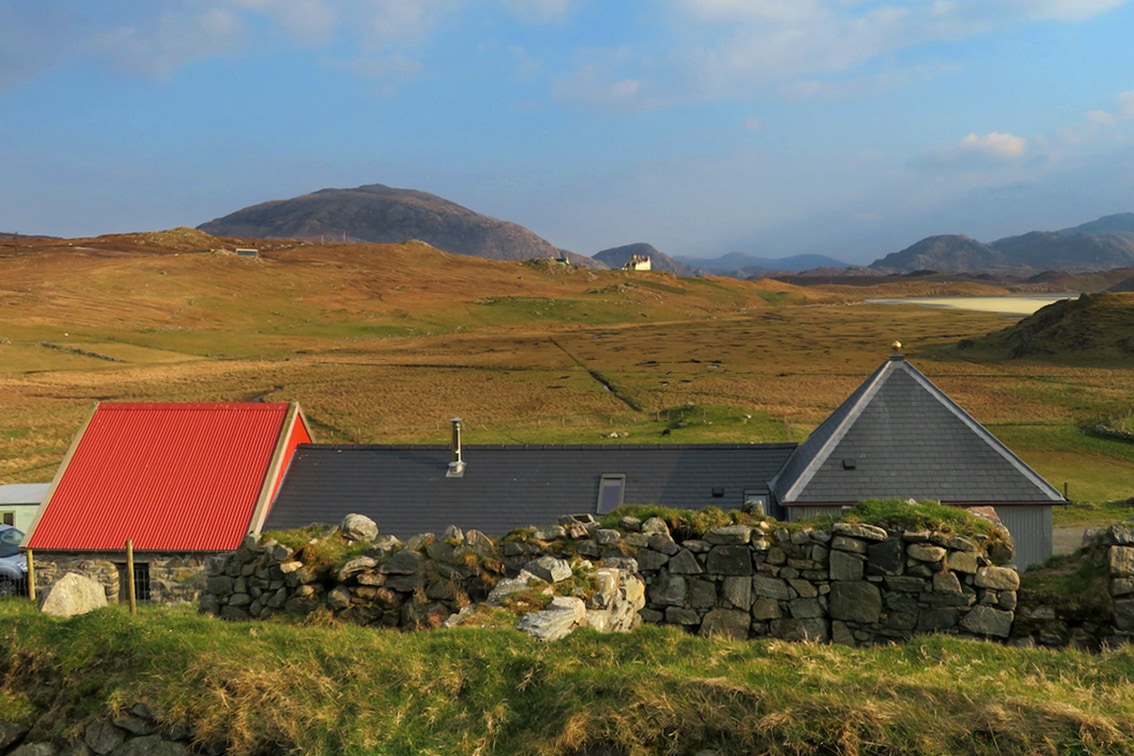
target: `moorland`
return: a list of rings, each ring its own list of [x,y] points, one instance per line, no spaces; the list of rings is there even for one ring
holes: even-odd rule
[[[587,270],[546,260],[496,261],[446,253],[421,242],[387,245],[220,239],[192,229],[69,240],[26,238],[0,251],[0,483],[49,481],[94,401],[199,401],[296,400],[302,405],[319,442],[445,442],[450,416],[464,417],[468,443],[655,443],[800,441],[887,357],[894,339],[921,370],[1050,481],[1083,503],[1124,500],[1134,492],[1134,446],[1088,432],[1099,423],[1122,423],[1134,405],[1134,354],[1129,347],[1131,294],[1103,294],[1027,343],[1052,342],[1042,353],[1009,356],[1018,345],[990,335],[1017,324],[1005,315],[866,303],[874,297],[1009,294],[1011,289],[992,283],[904,278],[868,286],[797,286],[770,279],[678,278],[666,273]],[[258,246],[258,258],[237,257],[232,248]]]
[[[927,375],[1058,487],[1066,482],[1080,516],[1122,517],[1134,487],[1134,444],[1091,432],[1100,423],[1121,429],[1134,403],[1134,357],[1128,347],[1134,294],[1104,294],[1023,321],[998,314],[865,303],[871,297],[1008,294],[1011,289],[991,283],[904,279],[870,286],[820,286],[572,268],[549,261],[505,262],[452,255],[420,243],[376,245],[257,242],[259,257],[237,257],[231,249],[254,243],[179,230],[72,240],[24,238],[0,255],[0,482],[49,481],[94,401],[298,400],[320,442],[445,442],[450,415],[464,416],[471,443],[660,443],[800,440],[888,356],[893,339]],[[260,623],[224,623],[185,608],[146,607],[134,618],[119,606],[59,621],[16,599],[0,602],[0,718],[32,737],[75,740],[89,722],[148,703],[166,728],[180,728],[200,746],[221,743],[231,752],[538,754],[769,753],[1134,753],[1134,656],[1127,648],[1102,652],[1013,648],[949,637],[921,636],[907,645],[866,649],[693,637],[669,628],[646,628],[615,638],[580,630],[557,644],[541,644],[506,625],[409,634],[337,625],[325,614]]]

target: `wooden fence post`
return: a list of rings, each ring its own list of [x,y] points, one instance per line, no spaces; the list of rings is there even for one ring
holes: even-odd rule
[[[32,550],[28,549],[26,552],[27,572],[27,580],[28,596],[30,600],[35,601],[36,597],[35,577],[34,558]]]
[[[126,549],[127,569],[127,581],[130,611],[131,616],[136,616],[137,612],[136,599],[133,546],[132,540],[127,540],[125,545]]]

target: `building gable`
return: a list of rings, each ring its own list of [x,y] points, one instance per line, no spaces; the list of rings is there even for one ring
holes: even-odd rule
[[[311,439],[298,405],[283,403],[182,404],[178,403],[100,403],[75,439],[30,529],[25,545],[36,550],[86,551],[121,550],[129,538],[137,551],[212,551],[235,549],[251,526],[258,507],[270,501],[284,467],[289,448]]]
[[[902,498],[931,499],[949,503],[1055,503],[1063,500],[1059,493],[901,356],[896,354],[869,377],[798,449],[770,485],[780,505],[853,503],[870,498]]]

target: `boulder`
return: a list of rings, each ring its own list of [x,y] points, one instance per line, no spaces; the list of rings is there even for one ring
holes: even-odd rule
[[[547,609],[526,614],[519,619],[517,628],[542,641],[557,640],[566,636],[577,626],[586,621],[586,607],[582,600],[575,597],[555,596]]]
[[[529,562],[525,565],[524,569],[536,577],[550,584],[555,584],[572,576],[572,570],[567,561],[550,556],[543,556]]]
[[[356,541],[373,542],[377,537],[379,532],[376,523],[366,515],[352,513],[345,516],[341,522],[340,529],[343,538],[350,541]]]
[[[88,612],[108,605],[105,590],[101,584],[95,580],[74,572],[69,572],[53,585],[47,593],[40,608],[44,613],[61,617],[67,617]]]

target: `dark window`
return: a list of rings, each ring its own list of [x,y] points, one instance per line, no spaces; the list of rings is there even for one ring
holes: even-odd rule
[[[135,597],[137,601],[151,601],[149,564],[134,562],[134,577]],[[117,566],[119,574],[119,603],[129,603],[129,588],[127,564],[118,562]]]
[[[625,474],[603,474],[600,481],[597,505],[597,513],[602,514],[612,511],[622,505],[624,492]]]
[[[0,513],[0,522],[5,525],[14,526],[15,512],[11,511],[8,511]]]

